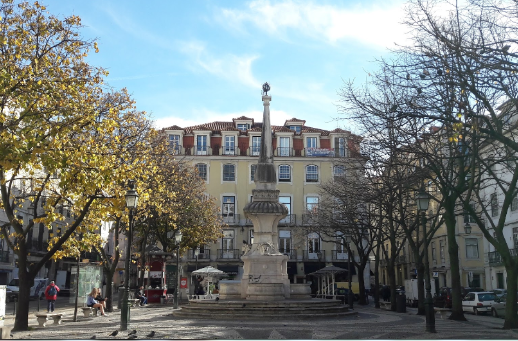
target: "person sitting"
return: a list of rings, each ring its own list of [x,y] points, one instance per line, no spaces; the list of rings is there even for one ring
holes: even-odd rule
[[[101,311],[101,315],[107,317],[105,316],[109,316],[104,312],[104,308],[103,304],[101,304],[95,299],[97,296],[97,288],[93,288],[90,294],[88,295],[86,304],[88,305],[86,306],[93,308],[97,308]]]
[[[94,298],[101,304],[102,304],[104,309],[106,309],[106,302],[107,298],[103,298],[101,288],[97,288],[97,296]]]
[[[147,303],[147,298],[145,295],[144,291],[143,286],[139,286],[141,287],[136,291],[135,295],[135,299],[136,298],[140,300],[140,306],[146,305]]]

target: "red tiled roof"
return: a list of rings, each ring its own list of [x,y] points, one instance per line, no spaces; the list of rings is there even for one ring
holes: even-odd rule
[[[285,126],[287,123],[288,122],[302,122],[304,125],[306,121],[305,120],[301,120],[296,118],[293,118],[285,121]]]
[[[252,120],[254,119],[250,118],[244,116],[242,116],[240,117],[231,119],[234,121],[239,120],[250,120],[254,121]]]
[[[163,130],[182,130],[184,129],[176,125],[174,125],[166,128],[163,128]]]

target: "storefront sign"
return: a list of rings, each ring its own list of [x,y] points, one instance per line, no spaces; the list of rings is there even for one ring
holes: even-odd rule
[[[334,151],[333,149],[321,148],[307,148],[306,151],[306,156],[311,157],[333,157],[334,155]]]
[[[434,277],[439,277],[438,274],[438,272],[433,272],[432,275]]]
[[[185,277],[181,277],[180,282],[180,288],[187,288],[187,278]]]

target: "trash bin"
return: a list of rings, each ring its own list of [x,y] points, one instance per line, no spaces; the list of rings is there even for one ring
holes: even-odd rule
[[[163,304],[167,303],[166,302],[166,297],[165,295],[161,295],[160,299],[160,303]]]
[[[406,295],[402,292],[400,292],[399,295],[396,296],[396,312],[401,313],[405,313],[406,311]]]

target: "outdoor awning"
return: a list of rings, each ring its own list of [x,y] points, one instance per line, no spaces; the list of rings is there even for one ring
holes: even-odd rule
[[[288,262],[287,265],[287,274],[290,275],[296,275],[297,273],[297,263],[295,262]]]
[[[304,262],[304,271],[306,275],[317,271],[324,267],[324,264],[320,264],[317,262]]]
[[[332,264],[335,266],[345,269],[348,271],[348,262],[333,262]],[[351,273],[352,275],[356,275],[356,268],[351,263]]]
[[[218,270],[220,270],[224,272],[229,275],[237,275],[238,273],[238,266],[236,265],[218,265]]]

